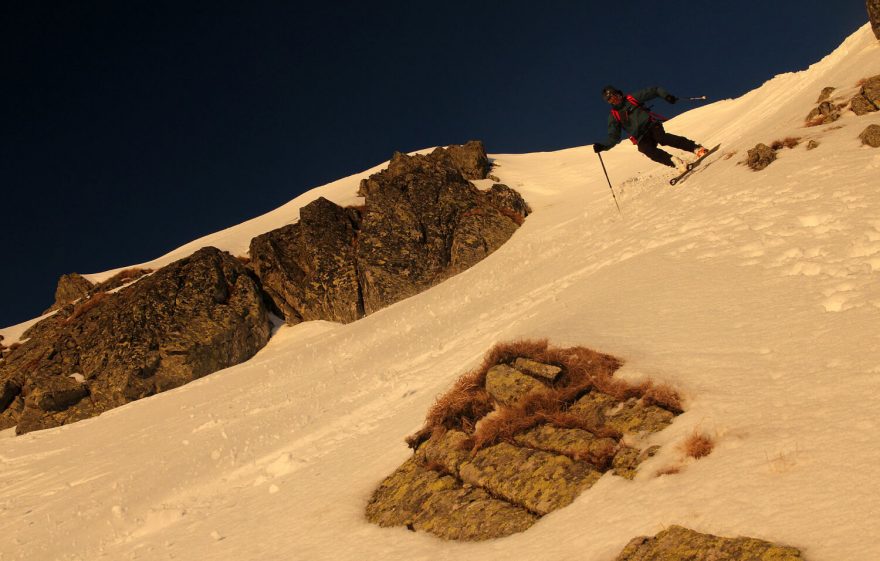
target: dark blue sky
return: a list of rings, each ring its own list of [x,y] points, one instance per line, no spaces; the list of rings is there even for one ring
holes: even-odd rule
[[[0,217],[3,271],[0,275],[0,327],[34,317],[51,304],[57,276],[67,272],[89,273],[150,260],[196,238],[270,211],[306,190],[386,161],[392,153],[479,139],[494,153],[547,151],[591,143],[603,139],[607,108],[598,93],[607,82],[626,90],[661,84],[678,96],[707,95],[714,99],[739,96],[779,73],[804,69],[830,52],[868,19],[863,0],[833,4],[816,0],[742,0],[738,2],[553,1],[457,2],[342,2],[293,8],[293,2],[78,1],[5,0],[0,6],[0,112]],[[660,112],[672,116],[687,106],[660,103]]]

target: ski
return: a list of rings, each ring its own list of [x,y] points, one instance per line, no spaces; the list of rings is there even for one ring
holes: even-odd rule
[[[670,185],[675,185],[680,182],[685,178],[704,160],[720,148],[720,144],[719,144],[708,150],[708,152],[698,159],[691,163],[687,164],[687,168],[684,172],[677,176],[669,180]]]

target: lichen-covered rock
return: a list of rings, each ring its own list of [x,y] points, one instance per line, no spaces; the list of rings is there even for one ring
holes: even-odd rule
[[[777,156],[775,151],[771,148],[763,143],[759,143],[752,149],[748,150],[747,161],[747,165],[752,169],[756,171],[763,170],[775,160]]]
[[[875,148],[880,147],[880,125],[872,124],[867,127],[860,135],[859,137],[863,145],[867,145]]]
[[[520,401],[523,397],[531,393],[546,391],[547,387],[532,376],[527,375],[514,368],[503,364],[492,367],[486,374],[486,389],[496,401],[504,405],[513,405]]]
[[[504,442],[478,451],[471,459],[462,463],[459,469],[459,475],[462,481],[486,489],[493,494],[542,515],[570,504],[582,491],[589,488],[602,476],[589,462],[576,461],[561,455],[515,446]]]
[[[617,557],[615,561],[803,561],[800,551],[794,548],[775,544],[765,541],[747,537],[727,538],[701,533],[678,526],[673,525],[650,538],[641,537],[631,540]]]
[[[17,434],[69,423],[96,415],[119,405],[179,386],[202,376],[247,360],[268,342],[271,327],[258,286],[238,260],[214,248],[204,248],[191,256],[173,263],[137,283],[110,294],[101,292],[74,305],[68,305],[27,332],[28,340],[10,352],[0,365],[0,379],[5,407],[0,413],[0,429],[15,425]]]
[[[522,372],[535,376],[547,379],[552,382],[556,380],[562,370],[560,367],[542,363],[530,359],[519,357],[514,363],[514,367]]]
[[[465,487],[454,477],[426,468],[412,457],[383,482],[371,497],[366,510],[368,520],[381,526],[394,526],[401,525],[432,533],[444,539],[467,540],[480,540],[501,537],[526,530],[538,520],[537,516],[524,509],[493,497],[484,490],[470,486]]]
[[[522,446],[568,456],[574,459],[590,462],[599,469],[605,469],[608,463],[614,456],[618,448],[617,440],[609,437],[598,437],[588,431],[581,429],[556,427],[549,424],[543,424],[518,434],[514,438],[515,442]]]
[[[516,342],[508,346],[500,345],[488,353],[493,361],[464,376],[450,393],[440,398],[429,415],[429,421],[409,443],[417,448],[411,461],[385,480],[370,502],[367,518],[382,525],[406,525],[413,530],[424,530],[449,539],[486,539],[524,530],[542,516],[569,504],[581,493],[590,488],[608,471],[625,478],[634,479],[640,463],[657,451],[655,446],[643,451],[638,445],[643,435],[666,427],[675,414],[651,403],[653,399],[649,385],[634,387],[609,378],[622,363],[616,358],[580,347],[550,350],[544,342]],[[547,392],[539,399],[522,399],[533,392]],[[599,386],[621,398],[599,391]],[[626,445],[622,443],[623,434],[629,435]],[[494,401],[495,410],[485,406]]]
[[[355,209],[346,209],[321,197],[300,209],[300,221],[254,238],[250,246],[251,264],[264,289],[289,324],[312,320],[323,320],[347,323],[357,320],[364,315],[358,282],[355,254],[356,234],[361,215]]]
[[[577,415],[582,416],[599,426],[606,427],[621,433],[657,432],[668,426],[675,417],[673,413],[656,405],[646,405],[639,399],[631,398],[622,403],[610,396],[598,391],[593,391],[579,399],[571,408],[570,412]]]

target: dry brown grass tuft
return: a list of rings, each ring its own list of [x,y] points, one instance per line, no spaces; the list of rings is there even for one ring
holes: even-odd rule
[[[668,475],[672,475],[677,474],[681,472],[681,466],[668,466],[657,471],[654,476],[658,477]]]
[[[805,122],[805,127],[814,127],[819,126],[825,123],[825,115],[819,115]]]
[[[770,146],[775,152],[783,148],[793,148],[799,144],[802,138],[798,137],[786,137],[785,139],[779,140],[774,141]]]
[[[67,324],[75,320],[97,306],[108,297],[108,293],[104,292],[97,292],[89,297],[89,298],[78,303],[69,317],[64,320],[64,323]]]
[[[672,387],[666,384],[661,384],[655,385],[650,381],[643,385],[645,387],[643,395],[643,399],[646,404],[652,404],[657,405],[678,414],[684,411],[680,396]]]
[[[697,459],[704,457],[711,453],[714,447],[714,443],[710,436],[696,430],[684,441],[683,446],[684,451],[687,456]]]

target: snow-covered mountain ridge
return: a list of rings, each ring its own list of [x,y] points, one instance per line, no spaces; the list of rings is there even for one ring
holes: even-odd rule
[[[880,73],[880,46],[865,25],[833,53],[806,71],[779,76],[739,99],[711,104],[681,115],[666,126],[705,144],[723,143],[717,158],[676,189],[666,185],[667,174],[624,143],[605,157],[623,212],[618,216],[596,157],[587,146],[551,153],[494,156],[500,180],[522,193],[535,211],[507,244],[470,270],[422,294],[347,326],[318,322],[282,329],[255,359],[189,385],[71,426],[0,440],[0,558],[5,559],[566,559],[611,560],[630,538],[677,524],[721,535],[747,535],[796,546],[811,560],[875,560],[880,547],[865,536],[880,525],[880,495],[871,491],[880,473],[880,450],[875,447],[880,387],[880,218],[880,151],[859,146],[858,133],[880,117],[846,115],[833,126],[804,129],[802,120],[825,85],[853,91],[859,79]],[[684,391],[687,411],[654,440],[663,447],[632,483],[608,475],[572,505],[550,515],[523,534],[478,544],[447,543],[426,535],[375,527],[364,521],[363,508],[376,484],[410,454],[402,438],[420,426],[428,406],[497,341],[523,337],[548,338],[556,345],[586,345],[627,360],[619,376],[668,382]],[[321,195],[341,204],[355,203],[357,184],[369,171],[309,192],[273,213],[192,243],[240,252],[238,243],[289,219],[296,209]],[[820,147],[787,149],[762,173],[737,165],[749,147],[788,136],[816,139]],[[684,462],[677,445],[697,427],[715,436],[717,449],[697,463]],[[656,470],[680,464],[680,474],[655,478]]]

